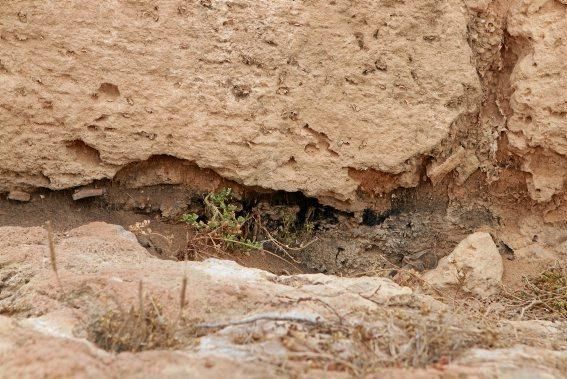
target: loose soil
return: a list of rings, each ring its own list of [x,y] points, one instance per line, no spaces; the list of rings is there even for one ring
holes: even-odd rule
[[[417,189],[394,191],[389,205],[382,213],[370,210],[357,214],[344,213],[320,205],[315,201],[296,194],[276,193],[248,193],[241,203],[247,212],[262,212],[265,218],[276,207],[286,207],[303,227],[309,222],[315,231],[306,242],[313,242],[300,251],[292,252],[293,257],[287,256],[277,249],[272,252],[248,252],[236,251],[219,255],[217,251],[202,253],[197,259],[212,257],[233,260],[244,266],[258,268],[277,274],[290,274],[319,272],[345,276],[373,275],[377,274],[394,276],[399,268],[421,271],[434,268],[440,258],[448,254],[466,235],[482,229],[492,233],[504,259],[504,285],[512,290],[523,286],[523,277],[538,274],[546,268],[546,262],[516,260],[513,251],[498,238],[503,228],[501,214],[494,214],[488,207],[472,202],[460,207],[452,206],[445,188],[423,185]],[[0,226],[40,226],[51,220],[55,233],[62,233],[93,221],[102,221],[123,226],[126,230],[149,220],[152,233],[148,235],[137,234],[140,243],[154,255],[164,259],[179,259],[194,233],[187,225],[179,221],[182,214],[190,212],[203,213],[202,201],[204,194],[183,186],[161,185],[138,188],[127,188],[111,182],[101,182],[96,185],[106,190],[104,196],[72,201],[73,190],[55,191],[43,190],[34,193],[30,202],[24,203],[0,199]],[[458,200],[459,193],[452,196]]]
[[[166,259],[172,259],[187,246],[189,228],[177,218],[163,216],[160,210],[166,204],[170,204],[172,199],[186,199],[187,191],[179,187],[165,186],[156,186],[148,188],[123,190],[110,189],[106,196],[75,201],[72,200],[73,191],[41,191],[34,193],[30,202],[23,203],[0,199],[0,226],[44,226],[47,221],[52,222],[55,233],[62,233],[90,222],[99,221],[120,225],[127,229],[146,220],[151,220],[152,237],[138,236],[140,243],[156,256]],[[220,258],[233,260],[244,266],[262,269],[278,274],[289,274],[314,272],[305,266],[289,263],[273,255],[257,252],[250,254],[242,252],[233,252]],[[122,201],[127,198],[131,203]],[[160,236],[169,237],[170,241]]]

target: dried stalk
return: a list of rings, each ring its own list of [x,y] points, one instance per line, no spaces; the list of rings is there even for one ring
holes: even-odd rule
[[[46,222],[48,238],[48,242],[50,257],[50,261],[51,267],[56,277],[57,283],[61,290],[63,289],[60,279],[57,267],[55,246],[53,229],[51,220]]]
[[[187,284],[187,278],[185,275],[182,280],[182,284],[181,288],[180,299],[179,313],[178,320],[182,319],[183,312],[185,305],[186,292]]]

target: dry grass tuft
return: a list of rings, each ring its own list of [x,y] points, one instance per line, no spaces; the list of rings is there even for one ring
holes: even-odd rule
[[[312,366],[330,370],[347,371],[355,377],[363,377],[378,373],[386,367],[420,368],[445,365],[464,351],[473,347],[484,348],[494,347],[500,343],[500,336],[496,330],[472,319],[467,320],[448,314],[425,314],[421,311],[404,308],[390,308],[386,306],[383,309],[359,316],[369,319],[356,324],[319,323],[314,325],[299,325],[289,330],[287,336],[283,337],[282,343],[291,351],[288,356],[289,360],[300,361],[309,360]]]
[[[163,316],[160,306],[153,301],[143,309],[132,306],[127,312],[117,308],[113,308],[94,318],[87,328],[88,339],[104,350],[115,352],[122,352],[127,351],[136,352],[155,349],[170,349],[179,346],[181,342],[175,335],[176,323],[169,320]]]
[[[101,348],[105,350],[119,353],[124,351],[137,352],[148,350],[173,349],[185,345],[196,336],[196,329],[193,322],[186,321],[183,316],[187,279],[183,277],[180,299],[180,306],[178,318],[171,318],[165,315],[159,302],[153,296],[144,296],[142,282],[139,283],[137,306],[131,306],[128,310],[124,310],[119,304],[109,308],[101,314],[96,314],[88,324],[86,328],[87,338]]]
[[[359,328],[353,336],[353,340],[361,346],[360,351],[368,351],[362,362],[366,363],[362,366],[370,371],[386,366],[407,367],[424,367],[449,361],[471,347],[492,347],[498,342],[498,335],[496,331],[483,325],[479,325],[475,322],[465,323],[461,320],[457,323],[453,322],[441,315],[437,317],[413,317],[409,314],[397,314],[393,312],[385,312],[390,314],[384,316],[388,321],[381,326],[370,329]]]
[[[547,269],[535,277],[524,277],[524,287],[517,291],[505,293],[503,301],[506,303],[509,310],[509,317],[523,319],[560,320],[567,320],[567,267],[555,266]]]

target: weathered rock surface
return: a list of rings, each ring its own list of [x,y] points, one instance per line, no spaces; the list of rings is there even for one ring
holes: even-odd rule
[[[437,268],[425,273],[423,277],[427,282],[436,287],[442,289],[457,288],[483,298],[493,295],[499,292],[502,280],[503,270],[502,258],[489,233],[477,232],[469,236],[458,244],[456,248],[450,254],[439,261]]]
[[[565,352],[565,324],[556,323],[543,326],[513,325],[514,337],[536,344],[532,347],[523,345],[491,350],[482,347],[485,333],[477,330],[473,321],[461,319],[439,302],[380,277],[344,278],[322,275],[276,276],[260,270],[244,268],[228,261],[178,262],[160,260],[149,255],[136,241],[133,235],[120,227],[101,223],[94,223],[75,229],[57,239],[56,248],[60,288],[50,265],[45,230],[41,228],[0,227],[0,276],[2,283],[0,330],[0,377],[159,377],[285,377],[293,376],[304,377],[348,377],[347,373],[337,369],[337,364],[347,362],[355,369],[371,359],[397,359],[414,350],[428,334],[429,326],[434,337],[456,330],[452,337],[478,338],[479,347],[464,351],[451,362],[446,360],[436,368],[410,369],[381,368],[372,372],[376,377],[397,378],[409,377],[438,378],[470,377],[480,378],[531,377],[560,378],[567,368],[567,356]],[[139,279],[143,280],[144,290],[162,304],[165,316],[178,313],[180,286],[184,275],[188,280],[186,316],[215,327],[192,343],[174,350],[114,354],[101,349],[85,339],[85,326],[90,318],[110,306],[136,304]],[[357,340],[356,333],[377,333],[383,331],[374,347],[376,355],[366,357],[359,343],[370,335]],[[394,356],[389,349],[398,349]]]
[[[567,173],[565,166],[567,151],[567,46],[564,39],[567,34],[567,3],[563,1],[533,1],[521,0],[514,3],[508,18],[508,32],[517,39],[523,50],[518,52],[519,58],[511,77],[512,94],[510,104],[513,113],[508,123],[508,138],[511,144],[525,159],[522,169],[531,174],[527,179],[528,189],[532,198],[539,201],[549,201],[553,195],[562,191]]]
[[[61,189],[85,184],[97,179],[112,178],[124,165],[158,155],[171,155],[213,170],[224,177],[246,185],[291,191],[342,201],[352,201],[360,181],[348,173],[372,170],[393,175],[395,187],[416,185],[422,157],[436,150],[453,149],[442,145],[457,118],[475,111],[480,101],[480,87],[467,40],[467,16],[465,6],[458,0],[376,1],[294,2],[282,1],[162,1],[158,3],[92,1],[41,2],[24,0],[5,2],[0,11],[0,191],[34,186]]]

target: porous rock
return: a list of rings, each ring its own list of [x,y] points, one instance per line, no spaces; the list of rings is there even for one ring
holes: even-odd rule
[[[525,158],[522,169],[530,174],[526,179],[529,193],[532,198],[540,202],[547,202],[556,194],[562,191],[567,173],[566,167],[567,145],[567,46],[564,41],[567,30],[567,4],[563,1],[534,1],[523,0],[514,2],[510,10],[507,31],[516,39],[518,60],[515,65],[510,79],[513,92],[510,99],[512,114],[508,123],[508,140],[517,153]]]
[[[437,268],[425,273],[423,277],[428,283],[439,289],[459,289],[479,297],[484,298],[499,292],[503,273],[503,265],[501,256],[490,234],[483,232],[478,232],[470,235],[458,244],[456,248],[450,254],[439,261]]]
[[[60,189],[84,185],[98,179],[111,178],[126,164],[166,155],[193,162],[241,184],[288,191],[300,191],[318,198],[352,202],[360,181],[349,176],[349,170],[377,170],[402,177],[420,166],[421,158],[440,146],[457,118],[475,111],[480,101],[480,86],[467,41],[467,14],[461,0],[371,1],[353,3],[349,0],[304,2],[243,0],[237,3],[224,0],[194,2],[165,0],[156,5],[139,2],[89,1],[41,2],[28,0],[2,3],[0,30],[0,192],[16,186]]]
[[[49,262],[47,234],[43,228],[0,227],[0,276],[3,280],[0,323],[0,377],[144,377],[148,376],[217,378],[222,375],[238,378],[299,376],[341,378],[351,377],[343,370],[312,366],[313,357],[322,356],[318,349],[333,349],[333,360],[352,362],[353,367],[360,363],[359,347],[341,336],[343,332],[329,335],[325,325],[337,324],[342,331],[347,325],[388,330],[381,338],[405,339],[408,347],[416,338],[415,329],[405,331],[392,324],[392,317],[434,325],[436,336],[445,321],[461,328],[467,323],[447,314],[446,306],[425,295],[419,295],[382,277],[344,278],[321,274],[309,275],[277,276],[264,271],[240,266],[234,262],[212,259],[202,262],[177,262],[157,259],[149,254],[137,243],[134,235],[121,227],[102,223],[92,223],[55,237],[59,285]],[[179,296],[183,276],[187,280],[186,319],[212,326],[206,334],[192,343],[170,350],[112,353],[104,350],[85,339],[84,330],[93,316],[120,305],[126,309],[139,301],[139,284],[142,280],[144,293],[159,304],[164,317],[178,316]],[[382,368],[381,377],[393,378],[416,377],[434,379],[474,376],[478,378],[517,377],[522,374],[558,378],[565,369],[566,354],[558,349],[564,346],[563,324],[557,323],[556,328],[544,329],[550,343],[539,348],[524,346],[499,349],[469,349],[453,362],[444,365],[442,370],[431,367],[414,369]]]

